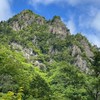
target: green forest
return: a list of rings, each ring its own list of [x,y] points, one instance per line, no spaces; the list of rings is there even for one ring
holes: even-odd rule
[[[100,100],[100,50],[99,48],[94,46],[88,41],[86,37],[81,35],[81,33],[77,33],[76,35],[71,35],[70,31],[61,20],[59,16],[55,16],[52,20],[47,20],[43,17],[34,13],[33,12],[29,10],[25,10],[11,18],[7,21],[4,21],[0,22],[0,100]]]

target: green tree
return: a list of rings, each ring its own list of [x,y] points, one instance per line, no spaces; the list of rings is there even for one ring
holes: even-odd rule
[[[99,100],[100,98],[100,51],[99,51],[95,53],[93,65],[93,76],[95,80],[94,87],[95,85],[94,94],[95,100]]]
[[[91,98],[91,100],[99,100],[100,98],[100,51],[97,51],[96,53],[95,51],[94,60],[92,64],[91,71],[93,72],[89,72],[92,74],[88,74],[90,75],[85,78],[87,78],[86,81],[86,85],[87,91]]]

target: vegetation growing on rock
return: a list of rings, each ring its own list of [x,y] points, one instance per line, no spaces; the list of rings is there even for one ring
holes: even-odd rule
[[[60,16],[55,16],[52,20],[48,21],[45,18],[33,13],[32,11],[28,10],[27,10],[22,11],[22,12],[5,22],[0,22],[0,100],[99,100],[100,98],[100,53],[99,49],[92,46],[86,38],[80,34],[79,33],[75,35],[71,35],[69,30],[61,20]]]

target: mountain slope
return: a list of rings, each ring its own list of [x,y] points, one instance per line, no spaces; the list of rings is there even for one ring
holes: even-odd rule
[[[47,20],[39,15],[36,14],[29,10],[24,10],[22,12],[5,22],[1,22],[0,25],[0,42],[1,46],[0,61],[1,65],[0,66],[2,70],[0,70],[0,76],[1,80],[5,80],[4,82],[0,82],[1,88],[0,86],[1,98],[6,98],[6,100],[8,100],[6,96],[9,95],[10,90],[13,95],[10,94],[10,100],[13,98],[19,99],[18,98],[18,93],[20,98],[23,100],[34,100],[32,99],[41,100],[78,100],[76,99],[83,100],[94,100],[89,93],[87,88],[88,88],[87,84],[90,84],[88,80],[94,78],[88,75],[91,73],[91,68],[93,60],[94,54],[94,52],[98,51],[98,49],[91,45],[87,39],[79,33],[75,35],[71,35],[70,31],[66,26],[61,20],[62,19],[58,16],[53,16],[55,17],[51,20]],[[5,81],[8,82],[5,85]],[[9,87],[11,84],[11,88]],[[20,92],[20,88],[22,89]],[[11,62],[12,60],[12,63],[8,63]],[[9,77],[6,79],[4,78]],[[9,73],[14,73],[12,74]]]

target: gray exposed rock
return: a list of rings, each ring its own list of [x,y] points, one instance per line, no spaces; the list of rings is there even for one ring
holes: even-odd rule
[[[86,40],[83,39],[80,41],[85,51],[87,57],[90,58],[94,56],[93,52],[91,51],[89,45],[86,41]]]
[[[34,35],[32,42],[33,44],[37,45],[36,39],[38,38],[35,36]]]
[[[22,11],[19,15],[13,17],[16,19],[14,21],[10,20],[12,21],[9,21],[10,26],[14,29],[13,30],[17,31],[21,30],[26,27],[32,24],[32,23],[36,23],[40,25],[43,25],[45,23],[45,19],[42,17],[35,14],[28,10],[24,10],[26,11]]]
[[[53,55],[58,53],[57,49],[55,49],[51,46],[49,49],[49,53]]]
[[[36,19],[36,23],[40,25],[42,25],[46,22],[45,21],[43,17],[39,17]]]
[[[49,29],[50,33],[57,34],[64,37],[70,34],[70,32],[68,28],[66,26],[61,20],[62,19],[57,18],[53,18],[51,22],[50,20],[49,27]]]
[[[44,63],[37,61],[39,60],[31,59],[31,57],[32,57],[36,58],[37,56],[38,55],[34,53],[32,49],[33,48],[23,48],[20,44],[12,42],[11,45],[12,49],[14,49],[14,50],[22,52],[23,56],[28,60],[30,61],[28,62],[32,62],[34,65],[38,67],[42,70],[46,70],[46,68],[45,64],[42,64]],[[33,61],[31,61],[31,60],[32,60]]]
[[[74,65],[78,67],[83,71],[88,72],[89,69],[88,68],[86,60],[85,59],[84,61],[80,55],[76,55],[78,56],[75,58],[75,61]]]
[[[73,45],[71,48],[71,53],[72,57],[75,57],[74,64],[76,66],[80,68],[82,72],[83,71],[88,72],[88,68],[86,60],[83,59],[81,55],[82,55],[82,51],[81,50],[77,45]]]
[[[45,64],[42,63],[38,61],[35,61],[34,64],[36,67],[39,67],[39,69],[44,70],[46,70],[46,68]]]
[[[11,45],[12,49],[18,50],[19,51],[23,49],[23,47],[21,45],[14,42],[12,42]]]
[[[12,42],[11,45],[12,49],[14,49],[14,50],[22,52],[23,56],[27,59],[30,60],[31,56],[35,56],[37,55],[33,52],[32,48],[24,48],[19,44]]]
[[[74,45],[70,48],[72,48],[72,54],[71,54],[73,57],[77,55],[80,55],[81,53],[81,51],[79,47],[75,45]]]
[[[35,56],[35,54],[33,52],[32,48],[27,49],[29,48],[24,48],[22,51],[24,55],[27,59],[30,59],[31,56]]]
[[[66,26],[61,20],[60,17],[55,17],[48,23],[45,22],[49,22],[45,20],[45,18],[35,14],[28,10],[25,10],[23,11],[19,14],[13,17],[13,19],[11,19],[8,21],[10,26],[14,29],[13,30],[17,31],[22,30],[22,29],[27,27],[28,26],[32,25],[34,23],[41,25],[47,24],[48,28],[50,33],[57,34],[58,34],[58,36],[62,37],[62,38],[70,34],[70,31]]]

